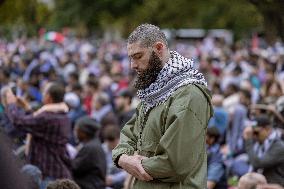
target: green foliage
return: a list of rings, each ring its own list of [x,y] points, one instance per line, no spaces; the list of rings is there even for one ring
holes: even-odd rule
[[[41,3],[36,0],[20,0],[22,1],[14,0],[4,0],[0,5],[0,29],[8,31],[10,30],[25,33],[27,32],[34,35],[37,31],[41,25],[45,25],[47,23],[50,13],[45,4]]]
[[[274,35],[284,35],[284,23],[283,0],[240,0],[236,1],[220,0],[143,0],[54,0],[54,7],[48,10],[47,5],[38,0],[1,0],[0,7],[0,26],[3,28],[13,28],[13,30],[27,30],[31,33],[34,33],[41,27],[58,30],[64,27],[71,27],[86,35],[94,31],[102,31],[110,28],[119,30],[126,35],[134,28],[138,25],[146,22],[156,24],[163,28],[203,28],[207,29],[218,28],[224,28],[233,30],[237,37],[243,37],[254,31],[269,31],[269,27],[273,29],[270,33],[274,32]]]
[[[141,6],[137,7],[133,14],[125,19],[125,23],[131,23],[127,29],[126,33],[131,30],[140,23],[147,22],[157,24],[162,27],[175,28],[203,28],[207,29],[218,28],[225,28],[233,30],[238,36],[241,36],[252,30],[253,27],[258,29],[262,27],[262,17],[253,5],[245,0],[232,1],[222,0],[209,0],[205,1],[191,0],[192,1],[184,0],[179,0],[175,1],[169,0],[159,0],[155,1],[151,0],[145,0]]]
[[[282,0],[247,0],[250,2],[255,6],[258,11],[263,17],[264,33],[265,31],[267,41],[271,42],[275,42],[279,36],[284,40],[284,1]]]
[[[57,0],[55,2],[55,6],[53,18],[52,22],[53,22],[55,26],[59,28],[67,26],[75,27],[84,28],[88,30],[95,30],[99,28],[103,25],[107,23],[112,23],[114,19],[118,19],[123,16],[128,15],[135,5],[141,3],[141,0],[121,0],[117,1],[111,0],[95,0],[97,1],[91,0]]]

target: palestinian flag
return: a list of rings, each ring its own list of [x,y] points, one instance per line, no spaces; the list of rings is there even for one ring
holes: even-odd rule
[[[45,40],[52,41],[59,43],[62,43],[64,40],[64,35],[58,32],[52,32],[54,31],[45,33],[44,38]]]

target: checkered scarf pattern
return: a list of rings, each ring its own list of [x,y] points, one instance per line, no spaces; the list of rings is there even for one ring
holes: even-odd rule
[[[178,53],[174,51],[170,51],[170,58],[169,62],[165,64],[165,65],[159,74],[155,82],[154,82],[147,88],[142,90],[138,90],[137,95],[139,99],[140,99],[144,106],[144,113],[146,113],[151,109],[163,103],[179,88],[186,85],[191,84],[200,84],[206,86],[208,85],[202,73],[197,70],[193,68],[193,60],[186,58],[182,56]]]

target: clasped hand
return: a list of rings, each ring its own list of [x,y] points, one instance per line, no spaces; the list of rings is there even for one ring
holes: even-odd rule
[[[125,154],[124,154],[120,156],[119,161],[118,163],[120,167],[121,167],[125,170],[130,174],[132,175],[139,180],[145,181],[149,181],[154,179],[144,170],[144,169],[141,163],[142,159],[148,158],[143,156],[137,155],[129,156]]]

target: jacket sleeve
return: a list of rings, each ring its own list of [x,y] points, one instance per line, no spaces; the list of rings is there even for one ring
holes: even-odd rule
[[[249,161],[255,169],[264,168],[270,168],[279,164],[284,161],[284,150],[283,145],[277,145],[280,143],[273,143],[276,145],[272,145],[270,150],[261,158],[259,158],[253,149],[253,140],[251,139],[245,141],[246,151],[249,157]]]
[[[128,121],[121,131],[120,137],[120,141],[118,145],[112,150],[112,157],[113,161],[118,168],[118,160],[119,158],[122,154],[133,155],[137,148],[136,143],[137,145],[137,136],[134,132],[135,127],[135,123],[137,115],[135,113],[132,118]]]
[[[23,111],[14,104],[11,104],[7,106],[6,113],[8,118],[15,127],[16,128],[25,132],[31,133],[33,135],[42,136],[43,130],[42,124],[43,126],[45,121],[42,116],[34,116],[31,114],[25,114],[25,112]]]
[[[193,175],[202,165],[206,160],[206,154],[205,139],[206,129],[210,115],[210,107],[209,103],[199,100],[202,98],[192,99],[190,104],[181,106],[184,108],[175,109],[170,117],[171,123],[160,140],[157,149],[155,153],[156,155],[147,159],[142,159],[142,164],[146,172],[154,178],[164,182],[183,182],[188,175]],[[206,116],[206,110],[208,114]]]

